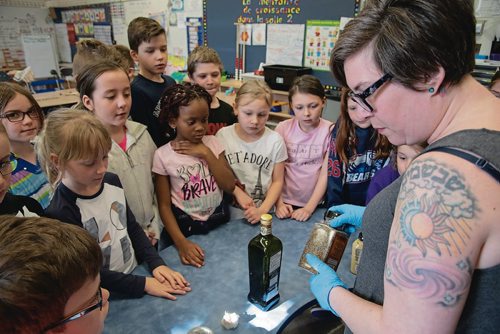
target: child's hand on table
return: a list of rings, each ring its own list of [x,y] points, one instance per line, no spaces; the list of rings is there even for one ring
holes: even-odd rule
[[[276,217],[280,218],[278,219],[283,219],[290,218],[293,212],[293,210],[292,206],[283,202],[279,201],[278,202],[276,206]]]
[[[255,205],[244,210],[244,215],[248,222],[252,224],[255,224],[260,222],[260,218],[263,213],[262,213],[260,208],[256,208]]]
[[[185,291],[189,291],[191,290],[189,282],[184,278],[182,274],[162,264],[153,270],[153,276],[161,283],[165,283],[173,288],[177,289],[181,289]]]
[[[178,244],[176,244],[181,262],[187,265],[191,265],[199,268],[204,265],[204,252],[202,248],[197,244],[187,239],[186,239]]]
[[[302,222],[306,221],[311,217],[312,213],[312,212],[307,209],[304,207],[305,208],[300,208],[296,210],[291,214],[291,218]]]
[[[163,283],[159,282],[156,278],[152,277],[146,277],[145,290],[146,293],[153,296],[161,297],[172,300],[178,299],[173,295],[175,294],[182,295],[186,294],[186,290],[179,288],[173,288],[167,281]]]

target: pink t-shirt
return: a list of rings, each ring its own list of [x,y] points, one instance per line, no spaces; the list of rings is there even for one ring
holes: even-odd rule
[[[282,136],[286,144],[288,157],[285,163],[285,175],[282,196],[284,202],[293,205],[302,207],[306,205],[310,198],[316,186],[324,158],[328,148],[328,139],[332,122],[327,120],[321,119],[318,127],[309,133],[304,132],[299,126],[299,122],[295,119],[290,119],[279,123],[275,130]]]
[[[206,161],[192,156],[180,154],[173,151],[170,143],[167,144],[157,149],[154,155],[152,171],[157,174],[169,176],[171,191],[171,200],[174,205],[188,214],[195,220],[206,221],[222,201],[222,191],[217,184],[214,177],[209,170],[208,165]],[[215,136],[203,136],[202,141],[213,153],[217,158],[224,151],[223,147]]]

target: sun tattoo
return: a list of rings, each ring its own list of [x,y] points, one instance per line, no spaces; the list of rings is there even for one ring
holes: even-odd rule
[[[437,254],[441,255],[440,244],[449,247],[449,242],[444,236],[445,233],[453,232],[455,230],[446,224],[449,215],[443,212],[440,212],[438,202],[429,198],[425,194],[419,199],[415,199],[403,208],[400,216],[401,230],[404,239],[412,246],[416,246],[422,253],[425,258],[429,248],[434,250]]]
[[[424,161],[415,161],[405,175],[398,198],[401,202],[398,228],[399,232],[398,243],[404,240],[411,246],[417,248],[425,258],[431,249],[441,256],[444,250],[450,255],[464,255],[462,251],[473,233],[473,224],[474,218],[479,212],[475,199],[460,173],[431,159]]]

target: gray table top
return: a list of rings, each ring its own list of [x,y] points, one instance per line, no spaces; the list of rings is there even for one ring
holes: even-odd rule
[[[169,267],[182,273],[191,284],[192,291],[184,296],[178,296],[176,302],[147,295],[137,299],[111,300],[104,333],[158,333],[185,334],[192,328],[198,326],[207,326],[215,333],[223,333],[225,330],[220,323],[225,311],[239,313],[239,326],[230,333],[275,333],[288,316],[314,297],[310,291],[308,281],[310,274],[297,265],[313,225],[323,217],[324,209],[318,209],[309,221],[303,223],[288,219],[284,220],[273,218],[273,234],[282,240],[283,246],[283,255],[279,289],[280,297],[279,304],[267,313],[262,311],[247,301],[247,296],[249,288],[247,250],[248,241],[259,233],[259,224],[251,225],[241,220],[234,220],[204,235],[191,236],[189,239],[199,244],[205,251],[205,266],[201,268],[182,265],[174,247],[170,247],[160,252]],[[350,258],[350,246],[354,238],[352,234],[338,270],[339,275],[348,286],[352,286],[355,277],[349,272]],[[150,275],[142,264],[133,273],[141,275]]]

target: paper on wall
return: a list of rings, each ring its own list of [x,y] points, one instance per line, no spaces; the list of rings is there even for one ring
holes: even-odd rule
[[[500,0],[477,0],[477,6],[475,11],[476,13],[476,17],[490,17],[500,15]]]
[[[252,27],[252,45],[265,45],[266,43],[266,24],[253,24]]]
[[[305,24],[268,24],[267,29],[266,60],[266,64],[277,64],[298,66],[302,66],[304,42],[304,36]],[[286,39],[282,37],[286,35]]]
[[[69,41],[68,32],[66,23],[56,23],[55,26],[56,43],[57,45],[58,55],[61,62],[71,63],[72,61],[71,53],[71,49]]]

